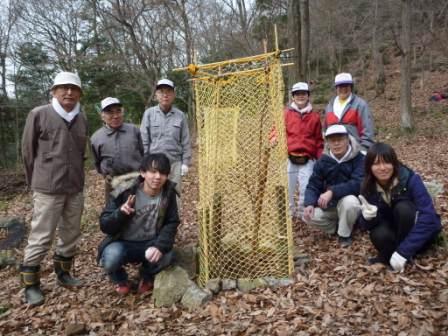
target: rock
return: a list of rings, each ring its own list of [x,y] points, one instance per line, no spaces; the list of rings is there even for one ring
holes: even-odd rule
[[[16,264],[16,260],[14,256],[14,254],[12,250],[0,250],[0,269],[9,265],[14,265]]]
[[[188,308],[192,309],[200,307],[202,305],[210,300],[211,300],[212,296],[213,296],[211,291],[207,289],[203,290],[197,286],[193,281],[192,283],[185,292],[183,296],[181,301],[182,305]]]
[[[238,279],[237,285],[239,290],[243,292],[248,292],[256,288],[261,288],[266,287],[269,285],[268,284],[264,279],[260,278],[255,278],[257,279]]]
[[[68,324],[65,329],[65,335],[67,336],[82,335],[86,333],[87,333],[86,327],[84,324],[72,323],[70,324]]]
[[[231,290],[236,288],[237,286],[236,280],[232,279],[223,279],[221,285],[222,283],[222,290]]]
[[[168,307],[181,300],[185,292],[192,282],[189,278],[187,271],[182,268],[178,266],[172,266],[162,271],[156,276],[154,284],[153,294],[152,298],[156,307]]]
[[[22,219],[16,218],[4,217],[0,217],[0,250],[6,250],[10,249],[17,248],[23,239],[26,231],[25,228],[25,224]]]
[[[219,279],[211,279],[206,283],[205,288],[209,290],[214,294],[218,294],[221,289],[221,280]]]
[[[192,246],[178,247],[174,247],[173,251],[174,251],[176,259],[175,264],[181,267],[186,270],[191,280],[196,277],[198,272],[197,267],[197,250],[196,246],[190,245]]]
[[[438,195],[442,194],[444,190],[444,184],[437,181],[425,181],[424,183],[429,192],[433,199],[437,197]]]
[[[279,278],[267,277],[263,280],[271,287],[285,287],[294,284],[294,280],[293,280],[289,278]]]
[[[296,252],[293,257],[294,263],[295,266],[298,267],[304,266],[308,264],[311,260],[308,254],[302,253]]]
[[[8,265],[12,265],[16,264],[16,258],[15,260],[13,249],[18,247],[24,238],[25,234],[25,224],[22,220],[18,218],[8,217],[0,217],[0,269]]]

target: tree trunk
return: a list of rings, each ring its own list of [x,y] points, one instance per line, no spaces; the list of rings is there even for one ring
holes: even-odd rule
[[[302,25],[301,29],[302,37],[302,52],[301,67],[304,78],[308,83],[310,80],[309,65],[310,31],[310,21],[309,4],[309,0],[302,0],[302,17],[301,21]]]
[[[289,67],[288,78],[288,87],[290,87],[299,80],[303,80],[303,70],[301,66],[302,45],[301,44],[301,27],[300,6],[300,2],[297,0],[288,0],[288,44],[294,48],[293,54],[293,58],[294,66]]]
[[[378,15],[378,0],[375,0],[375,4],[374,23],[372,37],[372,50],[374,65],[374,72],[375,88],[376,96],[383,94],[385,90],[386,81],[385,77],[384,68],[383,57],[379,50],[378,40],[377,38],[378,34],[377,30],[379,26]]]
[[[402,53],[401,58],[401,64],[400,68],[401,72],[401,90],[400,101],[401,123],[401,129],[412,132],[413,128],[411,94],[411,13],[412,9],[411,0],[402,0],[402,13],[401,50]]]

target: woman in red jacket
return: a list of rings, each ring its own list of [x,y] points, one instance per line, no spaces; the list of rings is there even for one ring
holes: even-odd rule
[[[313,110],[310,101],[310,92],[308,84],[303,82],[299,82],[294,84],[291,90],[292,100],[290,104],[285,110],[285,119],[288,153],[288,184],[290,209],[292,217],[300,218],[303,212],[304,195],[307,184],[312,172],[315,161],[321,156],[323,149],[323,143],[321,123],[319,113]],[[298,202],[295,202],[295,194],[297,190],[299,191]]]

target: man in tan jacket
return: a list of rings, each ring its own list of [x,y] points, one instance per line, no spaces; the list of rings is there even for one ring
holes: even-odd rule
[[[58,227],[58,236],[54,256],[54,268],[59,284],[69,287],[80,286],[80,281],[70,275],[73,259],[76,252],[76,246],[81,234],[80,229],[81,216],[83,211],[84,159],[87,136],[87,121],[80,109],[81,81],[77,74],[69,72],[60,72],[55,78],[51,91],[53,98],[50,104],[45,105],[34,108],[27,117],[22,140],[22,154],[27,182],[33,193],[33,216],[27,245],[25,249],[23,263],[20,270],[22,283],[25,287],[25,299],[29,305],[41,305],[44,301],[44,297],[40,287],[40,264],[50,248]]]

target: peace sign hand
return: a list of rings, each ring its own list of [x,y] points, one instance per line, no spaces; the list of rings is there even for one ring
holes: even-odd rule
[[[135,211],[134,207],[136,195],[129,195],[129,196],[126,202],[121,206],[120,211],[127,215],[132,215]]]

